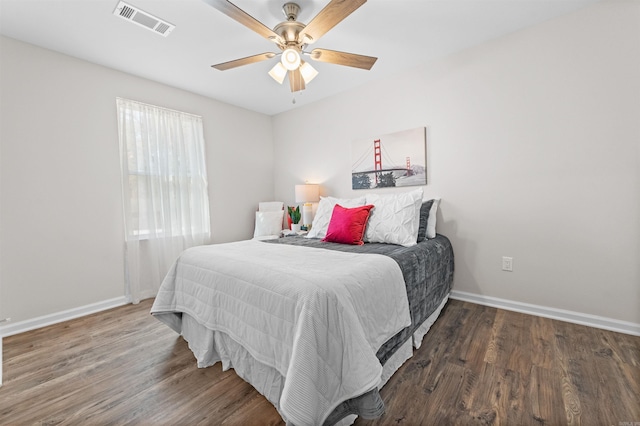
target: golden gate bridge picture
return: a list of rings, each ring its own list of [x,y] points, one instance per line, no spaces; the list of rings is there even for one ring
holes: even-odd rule
[[[370,189],[375,188],[426,185],[427,181],[426,168],[426,127],[421,127],[372,138],[354,141],[352,145],[352,189]]]

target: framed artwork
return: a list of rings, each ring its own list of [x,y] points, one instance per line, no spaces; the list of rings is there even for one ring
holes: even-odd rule
[[[387,187],[397,187],[427,185],[426,162],[426,127],[420,127],[367,139],[357,140],[352,143],[352,189],[369,189]]]

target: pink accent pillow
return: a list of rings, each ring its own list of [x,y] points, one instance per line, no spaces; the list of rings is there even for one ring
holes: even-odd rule
[[[363,238],[370,212],[374,205],[368,205],[352,208],[345,208],[337,204],[334,207],[329,225],[327,230],[326,237],[321,241],[355,245],[364,245]]]

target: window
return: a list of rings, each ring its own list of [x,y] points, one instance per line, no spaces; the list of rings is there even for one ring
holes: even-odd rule
[[[123,183],[123,191],[127,228],[127,237],[138,238],[171,237],[210,233],[206,170],[204,159],[204,143],[202,117],[118,98],[117,102],[121,140]]]

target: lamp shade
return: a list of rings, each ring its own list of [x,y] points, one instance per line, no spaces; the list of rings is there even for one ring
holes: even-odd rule
[[[319,200],[319,184],[304,184],[302,185],[295,185],[295,200],[297,203],[318,202]]]
[[[306,84],[307,84],[317,76],[318,74],[317,70],[316,70],[308,63],[304,61],[302,61],[299,69]]]
[[[276,81],[280,84],[282,84],[285,77],[286,77],[287,73],[287,69],[283,66],[281,62],[277,62],[273,68],[269,71],[269,75]]]

